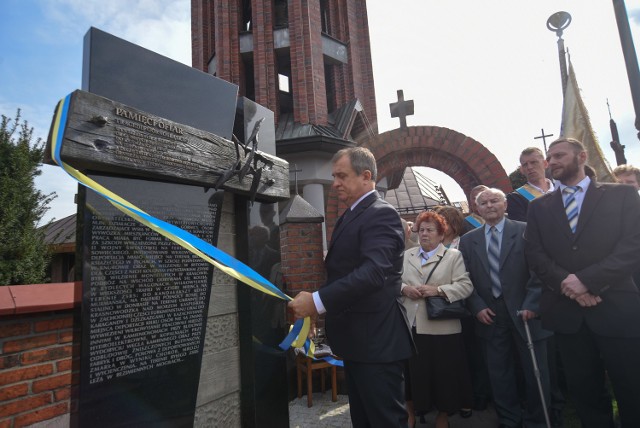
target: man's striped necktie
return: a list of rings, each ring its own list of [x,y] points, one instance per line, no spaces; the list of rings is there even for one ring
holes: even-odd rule
[[[499,274],[500,266],[500,247],[498,239],[498,232],[495,226],[490,227],[490,238],[488,248],[488,257],[491,281],[492,282],[491,287],[492,294],[496,299],[502,294],[501,283]]]
[[[578,207],[577,203],[575,199],[575,193],[581,188],[578,186],[568,186],[564,188],[563,192],[568,195],[568,196],[565,202],[565,210],[572,232],[575,233],[578,219]]]

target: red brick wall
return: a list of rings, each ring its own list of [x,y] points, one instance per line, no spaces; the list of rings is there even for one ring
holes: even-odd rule
[[[294,296],[301,291],[314,292],[324,283],[326,277],[323,259],[322,232],[322,223],[285,223],[280,225],[281,253],[281,266],[286,285],[285,292],[290,296]]]
[[[70,412],[70,399],[72,385],[77,385],[78,381],[76,366],[72,370],[73,338],[73,319],[72,310],[20,315],[9,315],[0,317],[0,428],[20,427],[56,417]]]

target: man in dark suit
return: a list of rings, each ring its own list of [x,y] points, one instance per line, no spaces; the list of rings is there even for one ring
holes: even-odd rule
[[[544,284],[540,307],[543,327],[555,331],[570,394],[573,398],[583,426],[589,428],[613,427],[611,399],[605,386],[605,368],[611,381],[617,401],[622,428],[640,427],[640,295],[631,278],[631,274],[640,262],[640,197],[632,187],[618,184],[598,184],[585,175],[584,169],[587,159],[586,151],[579,141],[567,137],[551,143],[547,157],[553,178],[560,182],[558,190],[534,200],[529,207],[527,227],[525,236],[527,257],[531,266]]]
[[[325,313],[325,329],[333,352],[343,358],[348,391],[351,417],[354,427],[407,427],[404,393],[404,366],[412,351],[410,329],[404,309],[399,301],[404,247],[404,233],[399,215],[393,207],[382,199],[375,190],[376,162],[370,151],[364,148],[355,147],[338,151],[333,159],[333,186],[340,200],[349,206],[336,224],[326,256],[327,281],[316,293],[300,292],[289,305],[298,319]]]
[[[474,292],[467,300],[469,308],[478,321],[476,331],[483,341],[496,410],[500,421],[500,427],[520,427],[523,421],[526,427],[546,427],[544,409],[533,366],[533,362],[528,348],[524,322],[529,323],[545,401],[548,405],[549,380],[546,359],[546,338],[552,334],[542,329],[537,317],[540,294],[540,283],[531,273],[525,257],[523,234],[526,224],[505,218],[506,202],[505,194],[498,189],[487,189],[477,196],[477,208],[486,224],[462,236],[459,247],[474,286]],[[523,414],[518,394],[515,358],[520,359],[525,380],[526,398],[526,408]]]

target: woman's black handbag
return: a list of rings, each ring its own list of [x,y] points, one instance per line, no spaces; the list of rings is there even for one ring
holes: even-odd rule
[[[449,302],[445,297],[435,296],[425,298],[428,318],[432,320],[435,319],[458,319],[470,316],[470,312],[467,310],[464,299],[453,302]],[[425,284],[427,283],[440,262],[446,254],[446,249],[445,252],[441,258],[436,263],[436,264],[426,279]]]
[[[458,319],[470,316],[470,312],[467,309],[464,300],[458,300],[454,302],[450,302],[444,297],[435,296],[426,298],[427,310],[428,319]]]

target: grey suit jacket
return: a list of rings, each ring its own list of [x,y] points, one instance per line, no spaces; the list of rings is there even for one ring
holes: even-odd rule
[[[529,269],[525,255],[523,234],[527,224],[520,222],[506,219],[501,243],[500,266],[500,276],[502,291],[502,295],[508,309],[512,321],[523,339],[527,340],[522,318],[517,315],[517,311],[525,309],[539,314],[539,301],[541,293],[541,284]],[[465,263],[475,290],[467,300],[470,311],[475,315],[482,310],[488,308],[493,308],[495,303],[491,290],[491,283],[484,226],[480,227],[462,236],[459,248],[463,255]],[[551,335],[551,331],[543,330],[538,319],[529,320],[529,325],[533,340],[543,339]],[[492,336],[494,326],[476,322],[476,331],[479,336],[488,338]]]

